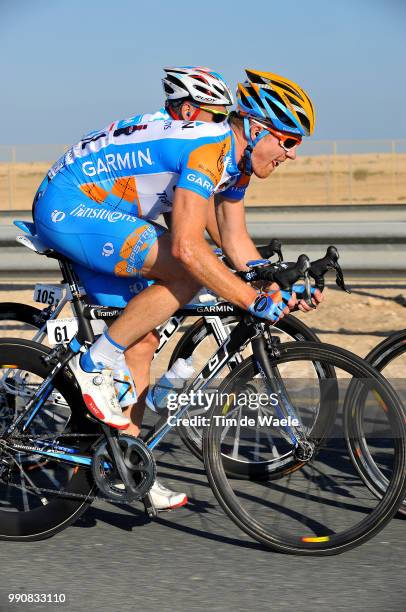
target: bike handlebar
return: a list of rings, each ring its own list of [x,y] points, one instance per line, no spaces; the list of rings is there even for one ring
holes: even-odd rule
[[[315,287],[323,292],[325,285],[324,275],[330,270],[334,269],[336,272],[336,282],[337,286],[348,293],[350,292],[345,285],[343,271],[338,263],[339,255],[338,249],[334,246],[329,246],[326,251],[326,255],[323,257],[310,263],[309,258],[305,255],[301,255],[296,262],[273,263],[260,262],[251,266],[249,271],[237,273],[240,277],[249,282],[260,280],[268,282],[276,282],[282,290],[292,291],[292,286],[298,279],[305,279],[305,300],[308,305],[314,306],[311,297],[311,291],[310,276],[314,281]]]
[[[263,280],[269,282],[276,282],[282,290],[291,290],[292,285],[301,279],[306,279],[310,268],[310,261],[306,254],[301,254],[296,262],[288,262],[265,265],[256,269],[258,280]]]

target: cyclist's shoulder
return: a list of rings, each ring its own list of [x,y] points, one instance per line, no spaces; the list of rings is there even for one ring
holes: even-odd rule
[[[122,136],[131,136],[137,140],[137,132],[141,140],[168,141],[176,141],[180,145],[185,145],[189,148],[194,148],[194,141],[196,141],[196,146],[211,142],[217,142],[225,140],[231,133],[230,125],[226,122],[220,123],[212,123],[196,121],[184,121],[172,119],[164,108],[155,113],[149,114],[142,114],[112,122],[103,131],[111,134],[115,138]],[[93,132],[86,136],[91,136]]]
[[[230,136],[231,132],[230,126],[227,122],[219,123],[214,123],[194,121],[181,121],[174,120],[168,121],[167,134],[168,138],[180,138],[181,140],[198,141],[200,145],[205,139],[207,142],[216,141],[221,141]]]
[[[81,141],[103,133],[107,135],[113,133],[121,132],[127,129],[128,132],[137,131],[135,127],[150,122],[170,120],[170,117],[165,108],[162,108],[157,111],[152,113],[145,113],[134,115],[130,117],[122,119],[115,119],[107,125],[101,128],[94,129],[85,133],[81,138]]]
[[[131,117],[126,119],[122,119],[114,122],[115,127],[120,128],[128,127],[129,126],[142,124],[148,122],[160,121],[170,119],[170,116],[164,107],[157,111],[152,113],[146,113],[135,115]]]

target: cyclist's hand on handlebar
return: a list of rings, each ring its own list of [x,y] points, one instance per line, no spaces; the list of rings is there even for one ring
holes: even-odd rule
[[[297,308],[298,304],[297,297],[295,291],[295,285],[291,287],[293,292],[283,291],[283,300],[286,306],[291,310]],[[280,291],[280,287],[277,282],[272,282],[267,285],[263,285],[260,292],[263,293],[268,293],[272,294],[277,291]],[[301,285],[296,285],[299,287]]]
[[[298,301],[297,308],[303,312],[308,312],[314,309],[307,304],[303,298],[305,291],[305,285],[296,285],[296,284],[291,287],[296,294],[296,296]],[[311,291],[312,302],[315,309],[324,299],[324,296],[320,290],[312,286]]]
[[[288,314],[290,310],[296,303],[296,297],[289,292],[278,290],[272,293],[259,292],[252,304],[248,307],[248,311],[259,318],[268,320],[274,323],[284,316],[284,314]]]

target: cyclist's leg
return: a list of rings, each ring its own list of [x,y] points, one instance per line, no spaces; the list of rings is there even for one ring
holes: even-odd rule
[[[190,300],[199,290],[200,286],[181,264],[173,256],[171,250],[171,238],[168,232],[159,236],[149,250],[141,269],[142,277],[157,281],[130,300],[124,312],[113,324],[111,328],[112,336],[117,342],[128,340],[131,344],[154,329],[165,321],[179,308]]]
[[[130,300],[125,313],[124,327],[130,327],[132,335],[128,342],[121,343],[126,347],[147,334],[164,321],[183,304],[187,302],[199,289],[196,283],[172,255],[170,238],[162,227],[121,211],[111,211],[108,202],[96,203],[76,189],[57,189],[51,182],[36,208],[35,219],[38,232],[45,243],[66,255],[82,267],[102,275],[106,274],[105,284],[114,294],[114,284],[124,282],[127,288],[142,276],[157,280],[156,284],[147,288],[140,295]],[[141,365],[140,389],[146,387],[152,353],[140,342],[134,351],[133,376],[137,381],[137,361],[135,357],[138,350],[143,354],[148,353],[148,366]],[[87,371],[94,370],[93,364],[102,362],[104,368],[112,368],[110,363],[92,357],[95,346],[90,351],[90,367]],[[135,410],[135,430],[140,422],[144,407],[140,404],[139,413]],[[142,297],[140,305],[133,303]],[[92,286],[92,294],[97,291]]]
[[[150,382],[150,373],[153,356],[159,344],[159,335],[153,330],[125,350],[125,356],[126,362],[131,371],[136,386],[137,398],[137,402],[131,406],[124,410],[124,415],[131,419],[131,424],[126,433],[137,437],[141,429],[145,408],[145,400]]]
[[[159,281],[156,285],[149,287],[141,294],[143,298],[134,311],[134,317],[131,317],[131,325],[135,330],[127,344],[134,342],[164,321],[181,305],[187,302],[200,288],[179,262],[172,256],[170,236],[163,227],[121,210],[114,210],[108,198],[102,202],[95,202],[75,187],[64,184],[62,190],[51,181],[37,205],[35,211],[35,222],[39,237],[47,244],[70,258],[75,262],[95,272],[136,281],[141,277]],[[132,303],[138,296],[129,302],[129,311],[134,310]],[[129,321],[129,315],[125,313],[125,326]]]

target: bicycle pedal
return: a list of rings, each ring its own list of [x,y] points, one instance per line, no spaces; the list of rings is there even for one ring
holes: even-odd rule
[[[101,421],[92,415],[88,412],[85,413],[85,418],[89,419],[91,421],[100,425]]]
[[[155,507],[149,494],[147,494],[143,499],[142,497],[142,502],[143,502],[146,515],[150,518],[156,518],[158,515],[158,511]]]

